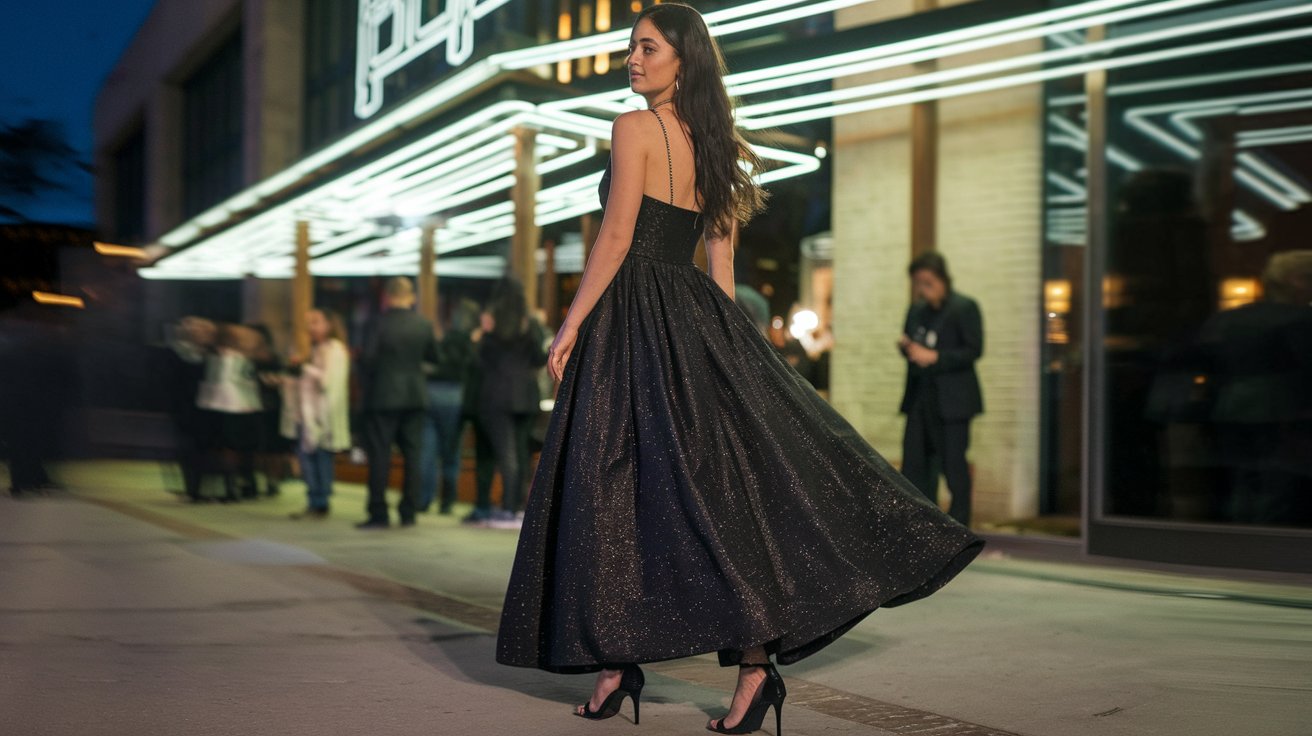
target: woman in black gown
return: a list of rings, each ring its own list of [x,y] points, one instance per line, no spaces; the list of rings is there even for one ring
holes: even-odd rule
[[[634,27],[627,61],[632,89],[646,98],[649,108],[622,114],[614,122],[611,161],[601,186],[604,219],[575,298],[549,352],[549,369],[560,385],[527,507],[497,637],[497,662],[561,673],[599,672],[592,699],[574,712],[589,719],[612,716],[629,695],[636,723],[643,676],[638,664],[717,651],[721,666],[741,666],[730,711],[705,726],[712,731],[746,733],[757,728],[772,705],[778,720],[786,689],[772,663],[793,664],[831,643],[877,608],[917,601],[946,584],[978,554],[983,542],[932,504],[891,466],[778,355],[733,299],[732,229],[761,208],[765,196],[738,163],[760,164],[735,131],[719,52],[700,15],[686,5],[663,3],[645,9]],[[696,243],[704,234],[710,275],[691,262]]]

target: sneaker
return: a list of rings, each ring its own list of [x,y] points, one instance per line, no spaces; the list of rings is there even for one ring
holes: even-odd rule
[[[494,510],[493,517],[489,520],[488,525],[493,528],[504,529],[516,529],[522,527],[522,518],[512,511],[503,509]]]
[[[460,521],[465,524],[478,525],[484,524],[491,519],[491,511],[489,510],[475,508]]]

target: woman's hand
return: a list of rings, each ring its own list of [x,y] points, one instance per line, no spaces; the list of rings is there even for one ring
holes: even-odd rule
[[[551,375],[556,382],[562,381],[564,369],[577,339],[577,328],[567,322],[561,326],[548,351],[548,368]]]

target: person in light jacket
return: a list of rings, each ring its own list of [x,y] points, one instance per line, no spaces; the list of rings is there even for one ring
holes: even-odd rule
[[[292,514],[293,518],[322,518],[328,515],[333,482],[335,453],[349,449],[351,445],[349,418],[349,385],[350,357],[345,342],[345,331],[340,317],[324,309],[311,309],[307,316],[307,326],[312,346],[309,357],[293,356],[293,368],[299,367],[299,374],[288,383],[282,431],[285,436],[295,439],[299,465],[307,490],[307,509],[303,512]]]

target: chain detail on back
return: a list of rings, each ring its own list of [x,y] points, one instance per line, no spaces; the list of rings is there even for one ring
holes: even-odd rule
[[[672,158],[670,145],[667,130],[662,118],[658,111],[654,108],[650,108],[653,113],[657,118],[661,128],[666,148],[670,195],[669,204],[674,207],[674,183],[672,167]]]

